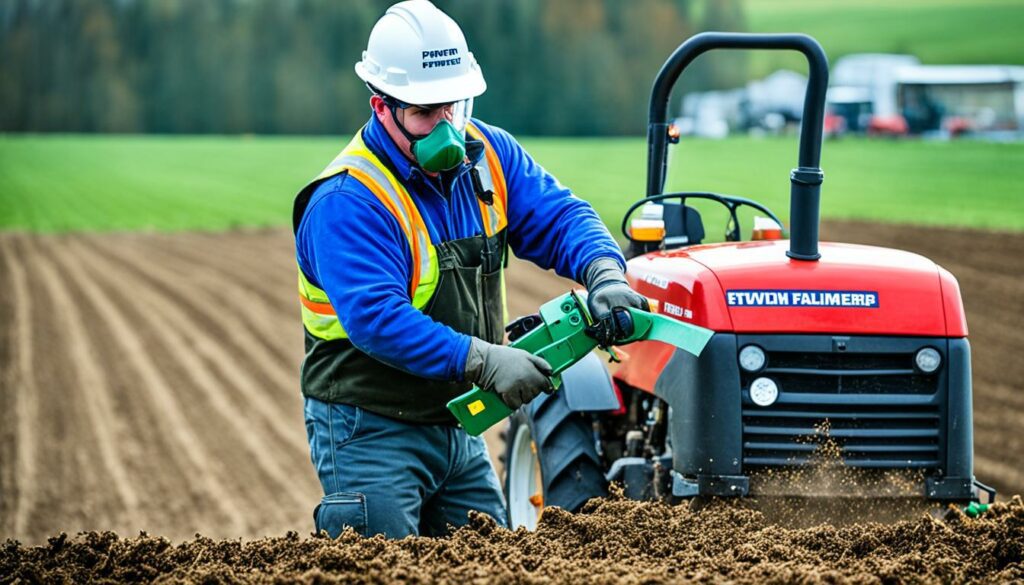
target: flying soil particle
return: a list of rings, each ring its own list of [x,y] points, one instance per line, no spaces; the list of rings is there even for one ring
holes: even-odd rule
[[[827,523],[837,526],[866,521],[885,522],[912,519],[925,512],[941,513],[939,506],[925,499],[925,477],[922,471],[911,469],[877,470],[849,466],[844,462],[842,441],[831,435],[831,422],[826,419],[814,425],[815,433],[797,442],[815,446],[800,466],[769,468],[751,473],[751,492],[759,496],[746,502],[765,514],[767,521],[791,527],[809,527]]]
[[[9,539],[0,550],[0,583],[68,582],[72,583],[154,581],[164,583],[202,582],[409,583],[722,583],[800,582],[804,583],[1003,582],[1024,580],[1024,504],[1019,497],[997,505],[977,520],[953,510],[944,522],[927,515],[889,525],[874,523],[795,529],[767,522],[761,512],[734,503],[714,502],[697,513],[686,507],[625,500],[620,497],[590,501],[579,515],[546,508],[536,531],[499,529],[487,516],[473,514],[470,524],[443,538],[412,537],[397,541],[361,537],[348,530],[335,541],[321,536],[303,538],[293,532],[281,537],[249,541],[197,538],[177,545],[145,534],[132,538],[94,532],[50,538],[48,546],[25,547]]]

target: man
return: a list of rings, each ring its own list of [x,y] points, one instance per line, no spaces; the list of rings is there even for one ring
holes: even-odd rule
[[[480,510],[506,525],[504,499],[482,439],[468,436],[446,409],[446,402],[476,386],[498,393],[509,408],[519,408],[550,387],[550,367],[543,359],[503,345],[504,269],[508,251],[587,285],[591,311],[599,318],[617,307],[646,307],[646,300],[626,286],[623,255],[591,207],[559,184],[504,131],[470,119],[473,101],[487,86],[458,24],[426,0],[412,0],[393,5],[374,27],[356,72],[372,92],[370,120],[331,164],[296,196],[294,219],[306,352],[300,375],[311,456],[326,495],[314,512],[315,526],[335,537],[347,526],[365,535],[438,535],[467,522],[469,510]]]

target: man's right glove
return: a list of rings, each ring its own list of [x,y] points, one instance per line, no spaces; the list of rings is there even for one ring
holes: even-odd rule
[[[553,371],[550,365],[542,358],[520,349],[489,343],[474,337],[471,343],[465,366],[464,379],[474,383],[482,389],[495,392],[510,409],[515,410],[532,400],[542,392],[551,391],[551,383],[549,377]]]
[[[647,299],[629,287],[619,262],[611,258],[597,258],[586,268],[584,275],[584,283],[588,290],[588,309],[595,324],[587,331],[605,348],[632,334],[632,325],[626,307],[649,311],[649,305]]]

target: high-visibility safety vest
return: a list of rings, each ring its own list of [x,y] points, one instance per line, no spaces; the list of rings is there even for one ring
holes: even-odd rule
[[[328,178],[345,172],[365,186],[395,218],[405,236],[411,252],[412,266],[409,293],[413,306],[421,311],[427,306],[437,287],[439,270],[436,249],[412,196],[390,170],[365,144],[360,130],[341,152],[306,188],[311,190]],[[466,126],[469,137],[484,142],[484,155],[477,165],[483,189],[493,192],[493,205],[478,199],[485,235],[489,237],[496,235],[507,226],[507,194],[505,178],[496,151],[479,129],[471,123]],[[347,335],[326,293],[311,283],[299,268],[298,273],[298,288],[304,327],[314,337],[325,340],[347,339]]]

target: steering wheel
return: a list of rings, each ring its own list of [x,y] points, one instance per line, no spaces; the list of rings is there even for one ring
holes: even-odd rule
[[[764,213],[779,225],[782,230],[784,238],[790,236],[781,221],[772,211],[756,201],[739,196],[725,195],[709,192],[675,192],[648,196],[632,204],[624,215],[621,226],[622,233],[629,241],[634,243],[638,241],[631,237],[627,228],[630,217],[637,209],[648,203],[658,202],[670,199],[677,199],[684,205],[687,198],[714,200],[728,208],[730,218],[726,226],[725,240],[731,242],[740,241],[740,225],[736,209],[741,206],[746,205]]]

